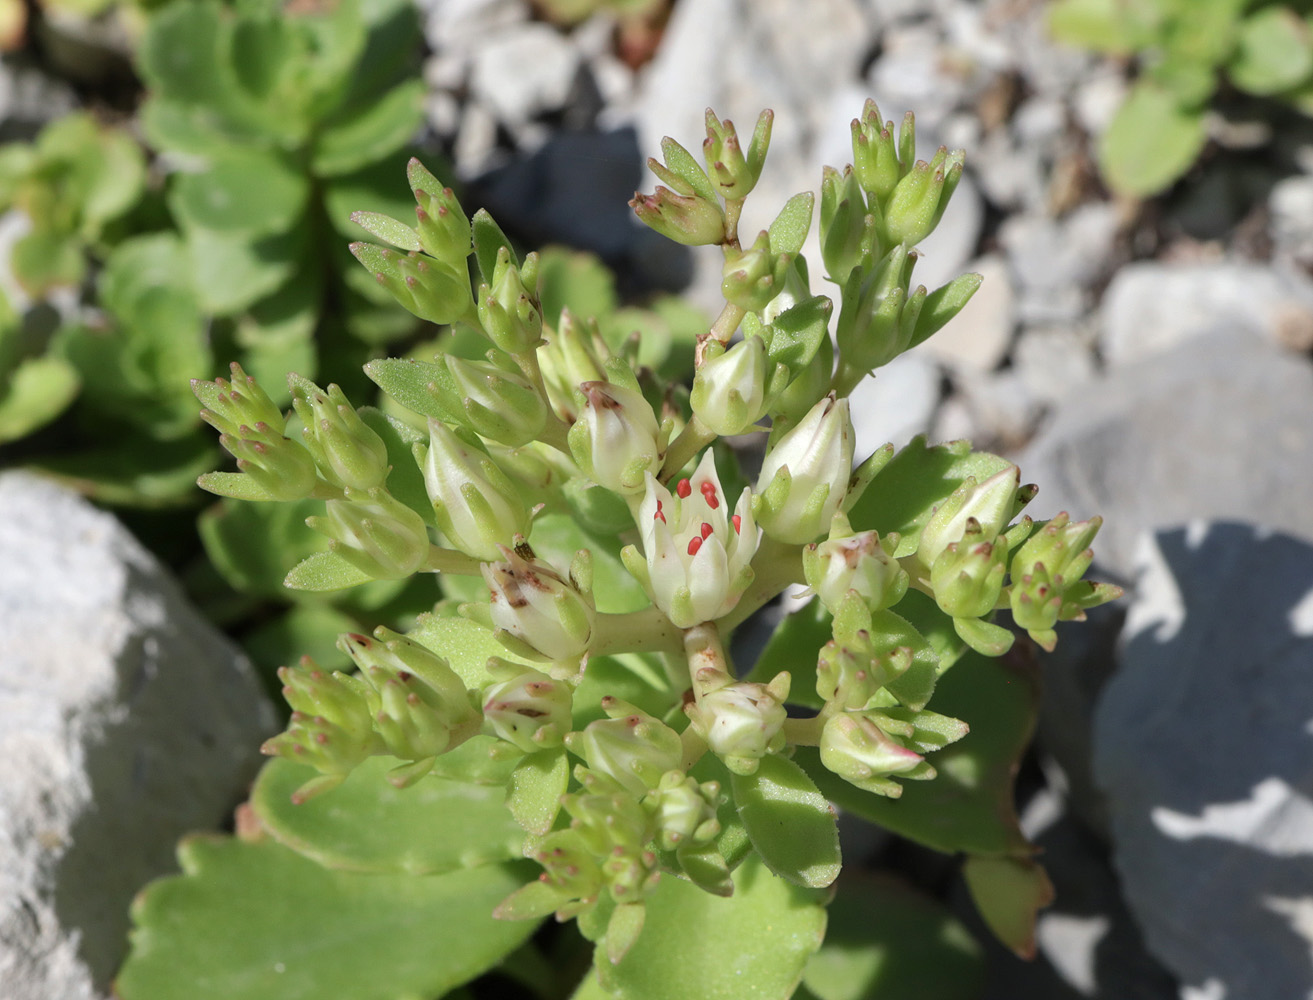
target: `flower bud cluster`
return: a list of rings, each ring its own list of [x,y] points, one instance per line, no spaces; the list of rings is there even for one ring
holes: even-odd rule
[[[1009,599],[1014,619],[1041,647],[1052,651],[1057,638],[1054,627],[1058,621],[1083,619],[1085,608],[1094,607],[1120,596],[1120,589],[1111,585],[1085,581],[1081,578],[1092,563],[1093,553],[1089,546],[1103,523],[1098,516],[1082,522],[1071,522],[1068,514],[1063,512],[1041,527],[1017,550],[1010,564],[1011,585]]]

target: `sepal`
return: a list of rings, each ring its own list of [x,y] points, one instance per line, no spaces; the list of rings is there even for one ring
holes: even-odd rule
[[[483,696],[484,731],[514,746],[525,753],[562,746],[566,734],[572,730],[572,690],[569,685],[538,671],[494,656],[488,662],[488,671],[497,681],[484,689]]]
[[[417,572],[427,559],[430,544],[426,526],[420,515],[395,499],[382,486],[366,490],[344,489],[346,500],[328,500],[325,506],[325,515],[306,518],[307,525],[330,539],[330,549],[375,579],[403,579]]]
[[[679,766],[682,751],[680,735],[663,723],[632,705],[619,699],[605,696],[600,704],[609,718],[593,721],[581,731],[572,732],[565,736],[565,745],[573,754],[584,759],[592,772],[611,778],[633,796],[641,798],[657,788],[663,776]]]
[[[578,664],[587,650],[593,627],[595,613],[593,607],[575,587],[551,567],[537,560],[531,561],[521,555],[517,549],[501,546],[502,562],[482,564],[480,568],[490,591],[490,619],[497,632],[521,643],[534,658]]]
[[[758,181],[768,150],[774,113],[768,109],[761,112],[757,121],[747,151],[742,149],[735,127],[730,120],[720,121],[709,107],[705,115],[707,137],[703,144],[703,151],[709,177],[725,200],[741,200],[749,194]]]
[[[429,446],[415,445],[415,456],[423,474],[426,491],[433,506],[435,520],[448,544],[477,559],[488,561],[500,559],[500,547],[511,544],[516,535],[527,535],[531,518],[519,491],[492,458],[433,418],[429,418]]]

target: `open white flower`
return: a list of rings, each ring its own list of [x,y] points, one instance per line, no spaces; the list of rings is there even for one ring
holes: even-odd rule
[[[649,473],[646,477],[646,492],[638,514],[643,543],[642,557],[632,545],[623,550],[624,563],[644,587],[654,604],[680,629],[720,618],[733,609],[754,575],[750,565],[761,537],[751,512],[751,492],[744,489],[731,515],[716,471],[712,452],[708,449],[691,478],[679,481],[673,494]]]

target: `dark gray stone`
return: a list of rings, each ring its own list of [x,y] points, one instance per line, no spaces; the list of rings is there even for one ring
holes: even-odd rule
[[[166,572],[114,518],[64,489],[22,472],[0,474],[0,630],[8,640],[0,663],[0,902],[0,992],[9,1000],[90,1000],[105,991],[125,952],[129,901],[147,880],[172,870],[176,839],[190,831],[216,828],[225,820],[255,773],[259,741],[273,730],[276,718],[246,659],[190,606]]]
[[[1182,524],[1192,518],[1236,519],[1256,522],[1313,539],[1313,369],[1307,361],[1256,338],[1229,333],[1197,338],[1168,353],[1113,371],[1074,390],[1054,412],[1048,427],[1019,459],[1024,478],[1041,486],[1030,513],[1038,519],[1066,509],[1075,519],[1101,514],[1106,522],[1094,546],[1101,565],[1123,578],[1129,577],[1136,534],[1142,529]]]
[[[1243,524],[1197,523],[1144,537],[1139,554],[1140,578],[1128,616],[1121,667],[1105,689],[1095,717],[1095,774],[1107,797],[1115,857],[1130,908],[1143,929],[1147,945],[1198,997],[1306,998],[1313,993],[1313,761],[1309,750],[1313,708],[1313,546],[1287,535],[1264,532]]]

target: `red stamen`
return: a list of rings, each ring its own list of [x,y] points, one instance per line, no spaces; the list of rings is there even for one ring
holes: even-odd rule
[[[689,479],[685,478],[680,480],[677,485],[677,495],[681,498],[687,498],[691,493],[691,484]]]
[[[720,505],[715,486],[713,483],[708,481],[701,484],[700,490],[707,504],[713,509],[717,509]]]
[[[656,511],[654,515],[654,520],[660,520],[662,523],[666,523],[666,518],[662,509],[662,502],[658,499]]]
[[[703,541],[702,537],[695,536],[690,540],[687,551],[689,555],[695,555],[699,550]]]
[[[713,526],[706,522],[703,522],[700,528],[701,538],[705,540],[707,538],[713,533]]]
[[[741,532],[741,515],[734,514],[731,519],[733,528],[736,534]]]

